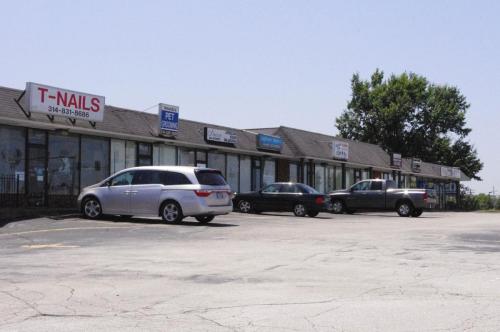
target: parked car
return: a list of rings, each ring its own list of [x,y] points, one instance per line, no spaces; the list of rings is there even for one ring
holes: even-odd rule
[[[373,179],[358,182],[346,190],[333,191],[329,194],[331,202],[330,207],[331,212],[336,213],[353,213],[358,210],[388,210],[395,211],[402,217],[419,217],[428,205],[429,196],[425,189],[398,189],[396,183],[391,180]]]
[[[207,223],[213,220],[214,216],[226,214],[232,212],[232,194],[229,186],[218,170],[203,168],[180,166],[148,166],[144,167],[136,167],[123,170],[94,185],[84,188],[78,198],[78,205],[85,217],[92,219],[100,218],[102,214],[129,216],[135,215],[148,216],[161,216],[166,222],[180,222],[184,217],[193,216],[200,222]]]
[[[303,217],[307,215],[311,217],[317,216],[319,212],[326,211],[328,196],[320,193],[313,188],[301,183],[271,183],[261,190],[255,192],[243,193],[238,194],[234,197],[233,202],[234,206],[241,212],[246,213],[256,213],[268,211],[288,211],[293,212],[296,216]]]

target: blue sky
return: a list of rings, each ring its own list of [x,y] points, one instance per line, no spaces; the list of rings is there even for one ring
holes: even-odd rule
[[[160,102],[178,105],[183,118],[242,128],[284,125],[330,134],[337,134],[334,120],[345,108],[350,95],[349,81],[355,71],[366,79],[378,67],[388,74],[409,71],[421,74],[436,84],[449,84],[459,87],[471,105],[467,118],[472,131],[470,137],[485,165],[481,175],[485,181],[470,183],[477,192],[489,192],[494,184],[500,193],[500,155],[498,147],[500,140],[500,115],[497,97],[500,87],[500,26],[498,22],[500,3],[492,1],[151,1],[13,1],[1,3],[0,26],[2,32],[0,54],[0,85],[23,89],[26,80],[104,95],[107,104],[142,110]]]

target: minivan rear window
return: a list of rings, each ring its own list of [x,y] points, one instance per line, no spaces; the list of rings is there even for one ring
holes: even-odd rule
[[[195,171],[196,177],[198,180],[199,184],[203,185],[222,186],[227,185],[226,181],[222,175],[219,171],[203,170]]]

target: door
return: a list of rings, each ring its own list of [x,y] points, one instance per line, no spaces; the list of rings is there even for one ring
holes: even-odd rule
[[[99,194],[103,211],[103,213],[114,214],[119,214],[130,215],[130,196],[131,184],[133,176],[133,172],[129,171],[121,173],[109,180],[108,185],[105,184],[98,189]]]
[[[280,202],[281,208],[284,211],[293,211],[293,207],[296,202],[301,201],[302,201],[302,196],[303,192],[301,188],[296,184],[283,184],[281,188],[281,196],[282,198]]]
[[[46,202],[46,174],[47,176],[46,165],[47,154],[45,145],[29,145],[28,152],[28,179],[27,193],[29,205],[36,206],[44,206]]]
[[[135,171],[133,177],[130,189],[130,215],[157,215],[159,211],[158,208],[162,187],[163,187],[160,180],[160,171],[145,170],[143,171]]]
[[[383,181],[371,181],[370,188],[366,196],[366,207],[370,209],[384,209],[385,207],[385,189],[383,186]]]
[[[347,207],[352,208],[361,209],[368,208],[368,195],[370,187],[370,181],[362,181],[357,183],[351,187],[351,193],[347,199]]]
[[[281,186],[280,184],[270,184],[263,189],[258,200],[257,205],[258,209],[265,211],[280,211],[282,208],[282,200],[280,192]]]

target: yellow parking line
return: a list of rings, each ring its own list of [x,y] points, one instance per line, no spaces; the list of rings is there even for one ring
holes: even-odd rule
[[[137,228],[141,228],[137,226],[116,226],[114,227],[75,227],[61,228],[49,229],[39,230],[27,231],[12,233],[6,233],[0,234],[0,238],[2,236],[12,236],[28,234],[44,233],[51,232],[56,232],[72,230],[85,230],[106,229],[116,229]]]
[[[64,245],[61,243],[54,243],[52,244],[47,244],[29,245],[25,245],[21,246],[24,248],[33,249],[55,248],[77,248],[80,246],[72,245]]]

